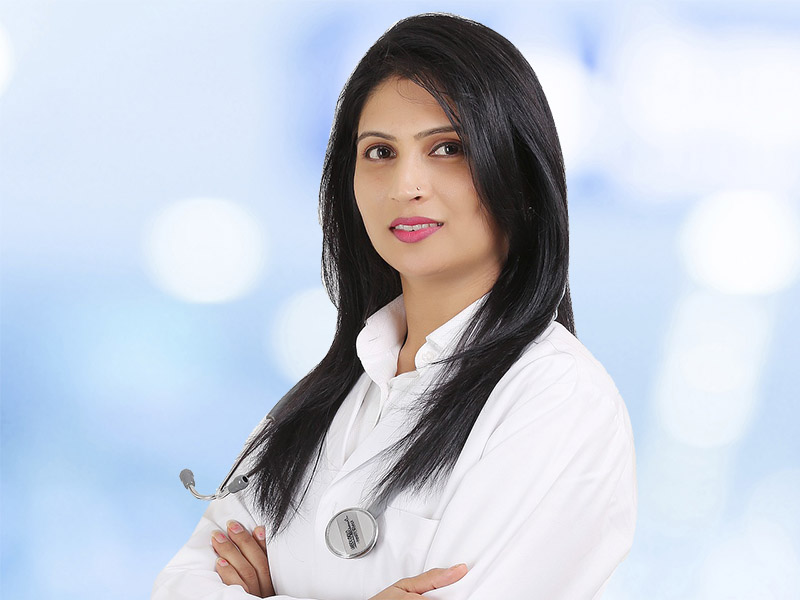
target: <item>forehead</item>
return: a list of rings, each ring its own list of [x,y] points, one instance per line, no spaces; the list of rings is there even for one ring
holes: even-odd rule
[[[359,121],[359,131],[370,129],[388,128],[392,127],[402,129],[404,124],[410,125],[409,121],[414,121],[414,127],[418,127],[422,123],[429,123],[433,125],[445,125],[450,123],[436,99],[426,90],[417,84],[407,79],[395,77],[387,80],[378,85],[367,98],[361,113]]]

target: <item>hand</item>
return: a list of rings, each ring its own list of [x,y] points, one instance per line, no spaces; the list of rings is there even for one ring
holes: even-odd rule
[[[266,550],[266,532],[263,526],[256,527],[251,535],[242,525],[235,521],[228,521],[227,526],[227,535],[220,531],[212,531],[212,546],[220,558],[216,561],[216,571],[226,585],[240,585],[247,593],[263,598],[274,596],[275,592],[272,584]]]
[[[401,579],[369,600],[413,600],[423,598],[421,594],[429,591],[447,586],[459,580],[466,574],[468,569],[465,564],[461,563],[448,569],[434,568],[413,577]]]

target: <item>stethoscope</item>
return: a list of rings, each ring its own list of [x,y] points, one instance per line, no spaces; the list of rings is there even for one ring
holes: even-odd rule
[[[335,514],[328,522],[325,532],[326,547],[336,556],[346,559],[359,558],[370,552],[376,544],[379,532],[377,519],[385,509],[386,504],[374,503],[366,509],[359,507],[350,507]],[[275,418],[271,415],[278,412],[279,402],[245,442],[244,448],[221,484],[213,494],[200,494],[195,487],[194,475],[190,469],[181,470],[179,477],[184,486],[197,499],[208,501],[223,498],[231,494],[235,494],[247,488],[251,477],[258,469],[254,469],[244,474],[233,477],[245,458],[255,446],[261,431],[275,424]]]
[[[349,559],[362,557],[371,551],[377,542],[379,532],[377,518],[384,512],[386,505],[385,501],[383,504],[374,503],[366,509],[358,507],[350,507],[335,514],[329,521],[325,530],[326,545],[333,554],[341,558]],[[247,440],[244,448],[223,481],[214,494],[204,495],[197,492],[192,471],[188,469],[182,470],[179,476],[182,483],[197,499],[210,501],[243,491],[248,485],[251,477],[257,470],[254,469],[243,475],[233,476],[245,458],[254,447],[258,438],[258,432],[276,423],[272,413],[277,413],[283,399],[270,412]],[[550,325],[557,319],[557,309],[550,321]],[[563,299],[566,289],[566,284],[560,298]]]

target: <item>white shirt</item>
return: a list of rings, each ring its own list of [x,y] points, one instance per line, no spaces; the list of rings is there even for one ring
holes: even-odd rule
[[[458,582],[424,595],[437,600],[598,599],[610,575],[631,549],[637,510],[634,443],[624,402],[606,370],[572,334],[555,321],[530,345],[497,384],[474,425],[450,477],[434,492],[423,496],[405,492],[394,498],[378,520],[380,536],[371,553],[351,561],[334,556],[325,546],[324,531],[330,518],[345,507],[364,506],[363,497],[385,468],[375,456],[408,431],[413,422],[406,411],[440,366],[429,364],[451,352],[458,336],[485,296],[428,335],[415,357],[416,370],[396,376],[397,360],[406,330],[402,294],[370,317],[357,339],[356,350],[365,370],[335,416],[325,442],[320,462],[300,510],[288,527],[266,546],[277,600],[366,600],[403,577],[415,576],[431,568],[466,563],[470,571]],[[225,586],[214,570],[216,556],[210,544],[211,530],[224,530],[228,519],[235,519],[251,530],[257,523],[247,495],[237,494],[212,502],[189,540],[163,570],[154,584],[152,600],[229,600],[251,598],[240,586]]]

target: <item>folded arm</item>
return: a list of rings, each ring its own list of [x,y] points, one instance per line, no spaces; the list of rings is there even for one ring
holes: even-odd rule
[[[493,432],[479,461],[467,472],[446,507],[425,564],[440,564],[456,557],[467,562],[470,570],[464,578],[453,585],[425,595],[436,600],[496,600],[500,598],[546,598],[550,600],[594,599],[600,596],[610,575],[628,552],[632,544],[636,514],[635,457],[629,419],[619,396],[588,398],[534,399],[522,405]]]

